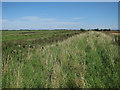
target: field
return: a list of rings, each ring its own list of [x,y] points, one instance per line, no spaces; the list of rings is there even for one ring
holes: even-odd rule
[[[82,32],[78,30],[50,30],[52,31],[46,30],[37,31],[33,30],[35,31],[3,31],[2,34],[2,87],[5,88],[120,88],[120,67],[119,46],[120,46],[118,37],[120,36],[118,35],[113,35],[108,32],[104,32],[88,31]]]
[[[107,33],[114,35],[115,39],[119,46],[120,46],[120,31],[105,31],[105,33],[109,34]]]
[[[120,35],[120,31],[104,31],[110,33],[114,35]]]

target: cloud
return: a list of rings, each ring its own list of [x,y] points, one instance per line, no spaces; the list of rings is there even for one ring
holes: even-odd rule
[[[84,18],[80,17],[77,17],[69,19],[65,19],[53,18],[47,18],[49,17],[45,18],[46,17],[42,18],[37,16],[24,16],[26,17],[21,17],[13,20],[9,20],[3,19],[2,22],[3,22],[2,24],[2,28],[5,29],[53,29],[58,28],[73,29],[78,29],[82,28],[86,29],[93,28],[113,28],[113,29],[117,26],[115,25],[101,25],[103,24],[98,25],[92,24],[82,23],[82,20],[80,23],[80,20]],[[77,21],[75,20],[79,20],[79,22]]]
[[[36,16],[24,16],[26,17],[22,17],[12,20],[13,21],[4,20],[3,25],[3,29],[21,29],[25,28],[30,29],[41,29],[46,28],[44,29],[55,28],[71,28],[80,27],[81,22],[80,24],[80,22],[71,21],[70,22],[68,18],[68,20],[55,18],[43,18]]]
[[[72,18],[72,20],[80,20],[85,18],[82,17],[76,17]]]
[[[4,23],[2,22],[8,22],[8,20],[3,20],[5,19],[1,20],[0,21],[0,22]]]
[[[24,20],[29,21],[44,21],[42,22],[47,21],[54,21],[56,19],[54,18],[41,18],[37,16],[25,16],[27,17],[22,17],[18,20],[22,20],[26,21]]]
[[[26,20],[31,20],[29,21],[33,20],[31,21],[35,20],[38,20],[40,18],[36,16],[25,16],[27,17],[22,17],[19,19]]]

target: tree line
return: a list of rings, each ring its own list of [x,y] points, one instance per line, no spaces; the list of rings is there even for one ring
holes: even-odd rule
[[[80,31],[113,31],[110,29],[97,29],[99,28],[95,29],[90,29],[86,30],[81,28]]]

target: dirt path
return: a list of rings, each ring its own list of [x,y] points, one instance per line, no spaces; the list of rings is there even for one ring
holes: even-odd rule
[[[116,35],[120,35],[120,33],[112,33],[110,34]]]

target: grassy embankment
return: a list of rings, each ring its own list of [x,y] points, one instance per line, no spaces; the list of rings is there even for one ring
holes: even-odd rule
[[[7,54],[3,51],[4,53],[2,54],[6,55],[3,59],[3,87],[27,87],[25,88],[36,87],[53,87],[51,88],[60,87],[67,87],[71,88],[72,87],[91,88],[99,87],[103,88],[112,87],[120,87],[119,61],[120,61],[118,50],[118,46],[115,41],[113,37],[100,32],[96,32],[90,31],[91,32],[86,32],[79,35],[73,36],[65,40],[56,42],[51,44],[47,44],[44,46],[38,46],[33,49],[33,51],[31,47],[27,48],[27,52],[24,52],[20,51],[21,45],[20,45],[16,51]]]

